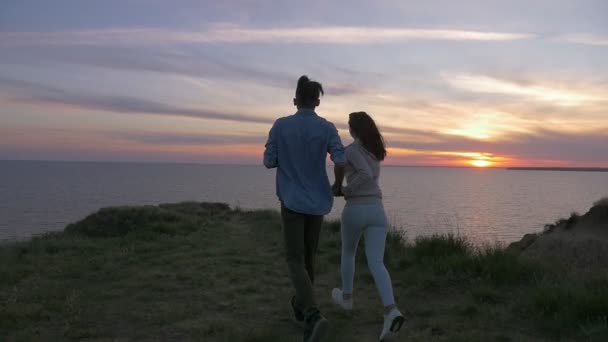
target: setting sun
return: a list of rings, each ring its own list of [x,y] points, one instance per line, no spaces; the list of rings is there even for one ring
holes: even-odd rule
[[[492,165],[492,162],[491,162],[487,160],[479,159],[475,159],[477,160],[471,160],[470,163],[472,166],[482,168]]]

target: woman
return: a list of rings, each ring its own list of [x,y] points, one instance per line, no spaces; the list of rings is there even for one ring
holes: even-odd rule
[[[396,335],[404,323],[404,318],[395,303],[390,276],[383,262],[388,225],[382,201],[382,194],[378,184],[380,169],[380,162],[384,160],[386,153],[384,141],[373,119],[366,112],[357,112],[349,114],[349,124],[350,132],[355,141],[345,149],[347,161],[346,173],[347,185],[343,187],[339,178],[333,188],[335,195],[345,197],[346,201],[341,220],[342,255],[341,260],[342,289],[333,288],[332,298],[335,303],[346,310],[352,310],[353,302],[353,285],[355,266],[355,257],[358,243],[362,234],[365,239],[365,251],[369,268],[373,276],[384,306],[384,325],[380,337],[380,341],[385,341]]]

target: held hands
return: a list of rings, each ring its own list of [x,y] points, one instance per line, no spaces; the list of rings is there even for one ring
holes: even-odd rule
[[[344,195],[342,191],[342,185],[337,183],[334,183],[332,187],[332,192],[335,197],[343,197]]]

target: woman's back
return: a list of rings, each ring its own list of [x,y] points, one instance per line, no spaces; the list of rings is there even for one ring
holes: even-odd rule
[[[380,162],[358,141],[356,141],[345,149],[346,158],[348,163],[345,172],[347,183],[342,190],[347,200],[358,198],[382,198],[382,193],[378,183],[380,172]]]

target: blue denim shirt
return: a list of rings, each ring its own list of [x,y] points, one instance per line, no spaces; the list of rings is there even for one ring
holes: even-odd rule
[[[314,215],[324,215],[330,213],[333,203],[333,196],[327,175],[326,162],[327,153],[331,155],[331,160],[336,164],[347,164],[342,143],[334,124],[318,116],[313,110],[301,109],[293,115],[277,119],[270,131],[264,154],[264,165],[268,168],[277,168],[276,179],[276,185],[277,195],[283,206],[298,213]]]

